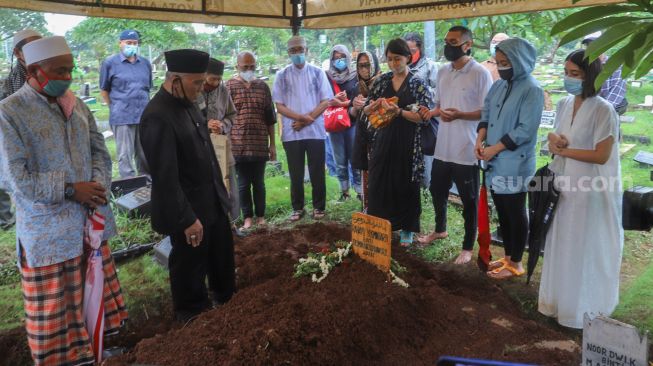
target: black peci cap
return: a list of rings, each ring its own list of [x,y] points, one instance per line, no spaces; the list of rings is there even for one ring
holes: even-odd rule
[[[187,73],[203,73],[207,71],[209,60],[209,54],[205,52],[192,49],[181,49],[177,50],[172,50],[164,53],[168,71],[170,72]]]
[[[208,66],[207,73],[217,75],[223,75],[224,71],[224,68],[225,64],[221,61],[218,60],[214,58],[210,58]]]

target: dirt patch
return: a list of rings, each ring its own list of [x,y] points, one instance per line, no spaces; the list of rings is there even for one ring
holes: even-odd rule
[[[314,284],[307,278],[293,279],[293,264],[310,250],[314,250],[336,240],[348,240],[351,234],[346,227],[322,223],[302,226],[286,231],[259,232],[237,242],[236,249],[239,291],[227,305],[203,314],[189,325],[141,341],[130,354],[109,360],[110,365],[137,364],[162,365],[302,365],[365,364],[388,365],[433,365],[438,357],[444,354],[547,365],[571,365],[580,363],[579,354],[556,347],[532,347],[536,344],[570,344],[574,342],[569,335],[521,315],[520,309],[501,288],[470,268],[463,271],[445,266],[435,267],[393,245],[393,257],[409,271],[400,276],[411,285],[406,289],[389,283],[385,275],[372,266],[355,257],[346,265],[338,266],[321,284]]]

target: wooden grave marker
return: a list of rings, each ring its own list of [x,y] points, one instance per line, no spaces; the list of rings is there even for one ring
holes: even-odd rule
[[[391,249],[392,229],[390,221],[373,216],[357,212],[352,215],[352,246],[355,253],[363,259],[375,265],[384,272],[389,273],[391,264]]]

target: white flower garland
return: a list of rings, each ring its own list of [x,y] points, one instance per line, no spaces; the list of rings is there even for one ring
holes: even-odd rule
[[[334,267],[342,263],[343,259],[347,257],[351,253],[352,243],[339,243],[345,246],[336,246],[335,251],[330,251],[315,253],[309,253],[306,258],[300,258],[298,262],[295,266],[295,272],[294,277],[308,276],[310,273],[312,282],[319,283],[326,278]],[[395,274],[395,272],[400,273],[407,271],[392,258],[390,274],[391,282],[405,288],[409,287],[408,283]]]
[[[352,247],[351,243],[346,243],[345,247],[337,247],[335,251],[324,253],[309,253],[308,258],[299,258],[299,264],[296,265],[295,277],[311,274],[311,278],[312,282],[318,283],[325,279],[334,267],[343,262],[343,259],[349,255]]]

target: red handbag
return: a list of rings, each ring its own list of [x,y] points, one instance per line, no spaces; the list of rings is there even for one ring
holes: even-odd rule
[[[327,107],[323,114],[324,119],[324,123],[326,131],[331,133],[343,131],[351,127],[351,122],[347,107],[338,107],[335,106],[331,107]],[[337,94],[341,91],[338,85],[332,80],[332,84],[334,88],[335,94]]]

